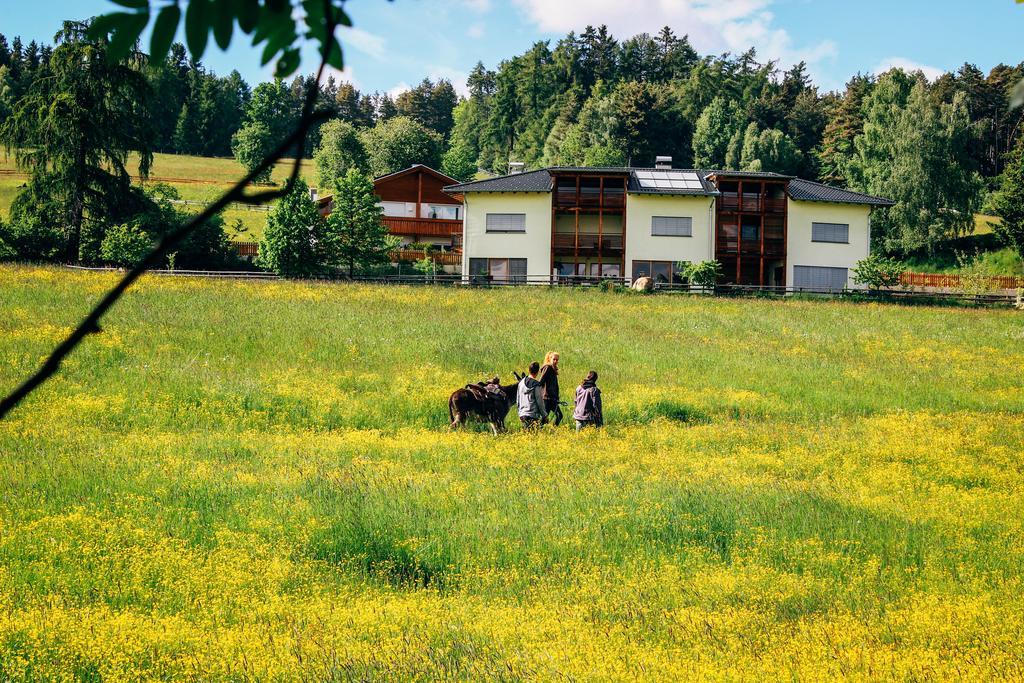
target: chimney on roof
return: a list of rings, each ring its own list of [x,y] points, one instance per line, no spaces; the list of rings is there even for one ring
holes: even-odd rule
[[[314,202],[318,201],[318,192],[317,188],[312,188],[312,186],[309,190],[309,195],[310,199]]]
[[[661,170],[668,170],[672,169],[672,156],[656,156],[655,163],[655,168]]]
[[[508,175],[523,173],[525,168],[525,163],[516,161],[510,161],[508,165]]]

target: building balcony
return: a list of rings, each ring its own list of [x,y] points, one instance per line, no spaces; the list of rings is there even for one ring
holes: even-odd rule
[[[592,233],[554,233],[553,242],[555,254],[561,256],[577,254],[590,256],[599,254],[611,256],[621,255],[623,251],[623,234],[605,234],[600,236]]]
[[[444,237],[461,236],[463,228],[461,220],[436,219],[405,217],[383,216],[382,221],[392,235],[403,235],[423,237]]]
[[[741,197],[735,193],[723,192],[718,200],[721,212],[768,213],[786,213],[786,197],[775,198],[771,197],[762,197],[758,194],[745,194]]]

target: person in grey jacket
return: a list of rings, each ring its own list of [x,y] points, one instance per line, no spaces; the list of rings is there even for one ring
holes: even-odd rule
[[[517,392],[517,403],[519,416],[524,429],[533,429],[538,427],[547,414],[544,402],[542,385],[538,382],[537,377],[540,367],[539,363],[535,361],[529,365],[529,376],[525,377],[520,381]]]
[[[601,394],[600,390],[596,385],[598,376],[596,372],[591,370],[576,391],[575,400],[575,407],[573,416],[576,422],[576,430],[578,431],[587,426],[603,427],[603,416]]]

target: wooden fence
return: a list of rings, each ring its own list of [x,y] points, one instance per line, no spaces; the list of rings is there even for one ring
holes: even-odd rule
[[[940,274],[905,272],[901,276],[901,284],[905,286],[916,286],[953,289],[962,287],[962,277],[957,274]],[[984,279],[995,289],[1009,289],[1024,288],[1024,276],[992,276]]]
[[[249,241],[233,241],[231,243],[239,257],[246,258],[255,257],[258,252],[258,243]]]

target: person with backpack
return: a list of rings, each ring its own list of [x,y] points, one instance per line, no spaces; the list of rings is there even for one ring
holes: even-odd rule
[[[537,377],[541,365],[535,361],[529,365],[529,375],[520,381],[517,391],[517,403],[519,416],[524,429],[531,430],[539,427],[547,416],[547,412],[543,397],[543,389]]]
[[[573,415],[576,422],[576,428],[577,432],[588,426],[603,427],[603,418],[601,392],[597,385],[598,374],[592,369],[576,390],[575,399],[575,409]]]

